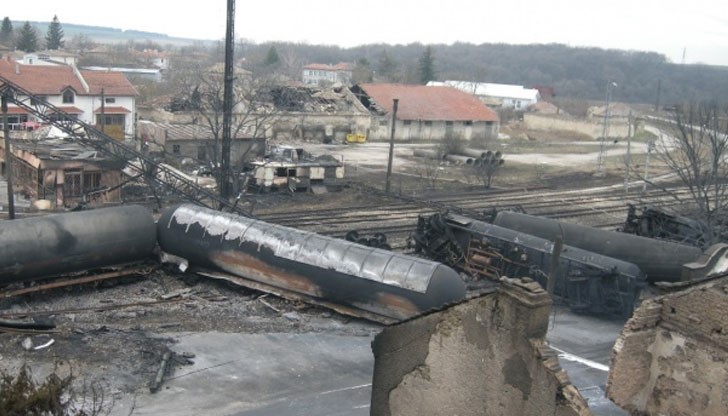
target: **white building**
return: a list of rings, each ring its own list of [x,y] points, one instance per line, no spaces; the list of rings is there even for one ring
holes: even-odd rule
[[[525,110],[525,108],[536,103],[540,98],[538,90],[526,88],[520,85],[502,84],[486,83],[463,81],[448,80],[443,82],[431,82],[426,85],[433,86],[450,86],[476,96],[487,105],[494,107],[512,108],[518,110]]]
[[[79,70],[74,66],[62,65],[24,65],[9,58],[0,60],[0,76],[28,91],[34,96],[60,109],[64,114],[52,114],[48,117],[53,120],[79,120],[92,125],[104,125],[104,131],[111,136],[120,139],[134,137],[135,103],[138,92],[121,72],[98,72]],[[8,110],[10,128],[19,129],[27,125],[43,121],[21,108],[10,104]]]
[[[354,65],[350,63],[339,63],[335,65],[321,64],[310,64],[303,67],[302,80],[304,84],[317,85],[324,85],[336,83],[347,85],[351,84]]]

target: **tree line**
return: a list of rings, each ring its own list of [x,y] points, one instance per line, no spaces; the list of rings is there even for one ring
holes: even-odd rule
[[[258,44],[242,41],[235,52],[244,55],[248,64],[253,65],[263,63],[271,48],[275,48],[279,61],[293,64],[288,68],[291,75],[300,74],[301,67],[308,63],[355,62],[355,81],[423,83],[429,80],[458,80],[535,86],[539,85],[553,87],[558,96],[594,100],[604,100],[607,86],[614,82],[618,86],[612,90],[613,99],[622,102],[655,104],[662,107],[673,106],[686,101],[707,101],[726,102],[725,94],[728,90],[728,67],[693,64],[689,65],[675,64],[659,53],[568,46],[559,44],[510,45],[506,44],[475,44],[465,43],[426,45],[416,43],[404,45],[372,44],[349,48],[326,45],[315,45],[283,42]]]
[[[26,52],[34,52],[43,47],[48,50],[55,50],[62,49],[65,45],[63,29],[57,16],[54,15],[53,19],[48,26],[46,35],[43,44],[40,43],[39,35],[36,28],[26,21],[21,28],[15,29],[9,17],[5,16],[0,26],[0,44],[11,47]]]

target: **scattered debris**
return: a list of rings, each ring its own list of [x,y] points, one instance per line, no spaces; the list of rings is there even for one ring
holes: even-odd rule
[[[637,208],[632,204],[628,204],[628,211],[627,218],[620,231],[650,238],[660,239],[690,245],[705,249],[717,234],[725,238],[725,232],[719,232],[711,231],[707,225],[701,221],[687,217],[668,213],[661,209],[651,206],[641,207],[641,213],[637,214]]]
[[[387,238],[385,234],[381,233],[375,233],[369,237],[361,235],[359,233],[356,229],[348,232],[345,236],[345,240],[349,241],[366,246],[376,248],[380,248],[386,250],[391,250],[391,246],[387,242]]]
[[[54,339],[50,339],[50,340],[43,344],[33,347],[33,350],[37,351],[43,349],[47,348],[55,343],[55,341]]]
[[[161,362],[158,370],[154,378],[151,382],[149,387],[150,393],[156,393],[160,389],[165,375],[167,371],[167,369],[172,352],[167,350],[162,356]]]

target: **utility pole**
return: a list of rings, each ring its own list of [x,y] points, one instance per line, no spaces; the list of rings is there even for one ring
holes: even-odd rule
[[[105,133],[105,92],[103,87],[101,91],[100,122],[100,129],[102,133]]]
[[[611,97],[611,86],[617,87],[617,83],[613,82],[607,83],[605,102],[606,100],[606,105],[604,114],[603,129],[600,145],[600,150],[598,156],[596,177],[602,177],[606,175],[605,170],[605,161],[607,154],[607,143],[609,132],[610,105]]]
[[[396,97],[393,101],[393,106],[391,126],[390,144],[389,149],[388,162],[386,179],[385,192],[389,194],[391,187],[391,178],[393,161],[394,141],[396,126],[396,120],[399,100]]]
[[[631,160],[631,145],[632,131],[633,133],[632,126],[632,112],[630,111],[628,118],[628,128],[627,143],[626,166],[625,181],[624,185],[626,195],[629,191],[630,170]]]
[[[231,126],[233,101],[234,61],[234,32],[235,0],[227,0],[227,20],[225,44],[224,88],[223,105],[223,130],[221,156],[220,171],[220,194],[223,199],[228,199],[231,194],[231,171],[230,160],[232,132]]]
[[[8,219],[12,220],[15,219],[14,193],[12,181],[12,160],[10,139],[8,117],[8,98],[6,94],[3,94],[1,98],[1,108],[3,115],[3,127],[5,154],[5,176],[7,183],[8,211]]]

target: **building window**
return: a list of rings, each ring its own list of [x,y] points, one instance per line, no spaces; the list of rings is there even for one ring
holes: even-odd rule
[[[411,125],[411,120],[405,120],[404,119],[403,124],[407,126]]]
[[[105,114],[103,118],[103,124],[108,125],[116,125],[125,126],[125,114]],[[97,113],[96,118],[97,124],[102,124],[102,115]]]
[[[63,192],[64,196],[69,197],[80,197],[82,194],[82,174],[80,170],[68,170],[64,172],[64,183]]]
[[[181,151],[180,145],[179,144],[175,144],[172,146],[172,150],[173,154],[179,155]]]
[[[446,121],[446,126],[448,126],[452,127],[454,124],[454,122],[452,121]]]
[[[389,124],[389,120],[387,119],[380,119],[379,121],[379,125],[382,126],[388,126]]]
[[[112,104],[116,103],[116,99],[113,97],[105,97],[104,101],[106,105],[107,104]]]
[[[83,176],[83,180],[82,187],[85,193],[86,192],[99,189],[101,186],[101,172],[84,172]]]
[[[428,121],[430,120],[424,122],[425,127],[426,126],[432,126],[432,121]]]
[[[64,183],[63,192],[65,197],[81,197],[86,193],[101,188],[101,172],[96,171],[88,172],[83,172],[80,170],[66,170],[64,173]]]
[[[198,160],[203,161],[207,160],[206,155],[206,147],[204,146],[199,146],[198,149]]]
[[[75,96],[72,90],[68,89],[63,92],[62,99],[63,104],[73,104],[75,99]]]
[[[468,121],[464,121],[463,124],[463,125],[467,126],[471,126],[473,125],[473,121],[469,120]]]

